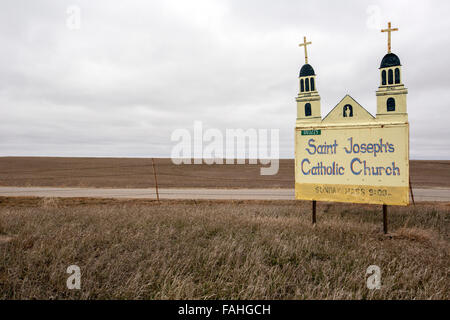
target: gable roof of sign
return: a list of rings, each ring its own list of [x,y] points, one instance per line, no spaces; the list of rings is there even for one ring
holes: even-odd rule
[[[374,121],[375,117],[371,114],[354,99],[349,95],[347,94],[322,120],[322,122],[339,122],[343,123],[348,122],[359,122]],[[352,111],[352,117],[344,117],[344,113],[343,108],[347,105],[351,105],[353,110]]]

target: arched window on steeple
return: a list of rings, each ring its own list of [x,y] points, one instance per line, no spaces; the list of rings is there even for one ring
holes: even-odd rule
[[[387,111],[390,112],[395,111],[395,99],[391,97],[387,99]]]
[[[392,69],[389,69],[388,74],[388,84],[393,84],[394,82],[393,77],[393,73]]]
[[[386,70],[383,70],[381,76],[382,74],[382,85],[386,85]]]
[[[301,92],[304,92],[304,81],[302,78],[300,81],[300,86]]]
[[[401,69],[397,68],[395,70],[395,84],[399,84],[401,83],[400,78],[400,70]]]
[[[315,89],[315,85],[314,78],[312,78],[310,79],[311,83],[311,91],[314,91]]]
[[[311,105],[310,103],[306,103],[305,106],[305,115],[306,117],[311,116],[312,112],[311,109]]]
[[[307,77],[305,80],[305,91],[309,91],[310,90],[309,85],[309,80]]]

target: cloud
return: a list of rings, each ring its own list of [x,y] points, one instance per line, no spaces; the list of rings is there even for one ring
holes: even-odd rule
[[[386,50],[386,37],[368,23],[372,8],[376,9],[383,24],[390,19],[401,30],[393,34],[393,51],[400,56],[403,66],[403,80],[409,90],[408,109],[411,126],[411,157],[423,159],[450,159],[447,93],[450,80],[444,72],[449,64],[447,32],[450,22],[445,18],[450,12],[450,5],[445,2],[414,3],[403,1],[347,1],[343,3],[332,1],[161,1],[34,1],[17,0],[3,2],[0,18],[0,35],[3,41],[0,57],[0,102],[2,113],[0,120],[0,155],[169,156],[173,144],[170,140],[171,132],[178,128],[192,128],[194,120],[202,120],[205,126],[220,128],[280,128],[281,157],[294,157],[293,129],[296,115],[297,75],[303,61],[303,51],[296,46],[305,34],[314,43],[309,48],[310,61],[317,74],[317,87],[322,99],[322,115],[327,114],[347,92],[372,113],[376,112],[376,91],[379,79],[378,66]],[[73,4],[81,9],[81,27],[78,31],[67,28],[67,8]]]

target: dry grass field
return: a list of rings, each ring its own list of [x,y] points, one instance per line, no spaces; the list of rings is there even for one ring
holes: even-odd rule
[[[147,200],[0,198],[0,299],[449,299],[449,258],[450,204],[422,204],[406,207],[390,207],[389,220],[391,234],[386,236],[381,233],[382,220],[379,206],[319,203],[318,208],[318,223],[314,228],[310,221],[310,203],[290,201],[259,202],[175,201],[157,203]],[[81,290],[67,290],[66,285],[66,268],[73,263],[81,267]],[[366,286],[366,268],[371,265],[378,265],[381,269],[381,290],[369,290]]]
[[[164,201],[160,204],[150,200],[126,200],[71,198],[14,198],[0,197],[0,299],[449,299],[449,257],[450,203],[424,203],[407,207],[389,207],[389,235],[382,235],[381,206],[318,203],[318,225],[311,226],[310,203],[295,201]],[[0,161],[0,186],[27,186],[137,188],[154,186],[151,159],[2,157]],[[294,160],[281,160],[279,173],[273,177],[259,175],[260,165],[173,165],[170,159],[155,159],[160,187],[259,188],[293,188]],[[450,161],[411,161],[411,178],[414,187],[450,187]],[[371,265],[379,265],[382,273],[382,289],[369,291],[366,286],[366,268]],[[81,291],[66,289],[67,267],[74,264],[80,266],[82,273]]]
[[[0,157],[0,186],[36,186],[69,187],[138,188],[154,187],[154,180],[151,159],[135,158],[62,158],[40,157]],[[155,159],[159,186],[165,188],[191,188],[195,187],[218,188],[294,188],[294,159],[280,159],[280,168],[278,174],[273,176],[260,176],[260,165],[174,165],[170,159]],[[411,179],[413,187],[450,187],[450,161],[410,161],[410,167]]]

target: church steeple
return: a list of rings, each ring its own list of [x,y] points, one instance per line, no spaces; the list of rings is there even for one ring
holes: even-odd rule
[[[402,80],[401,64],[398,56],[391,52],[391,32],[398,31],[398,28],[391,28],[391,22],[388,23],[388,28],[380,31],[388,33],[388,52],[382,59],[380,67],[380,85],[376,93],[377,99],[377,118],[384,120],[391,120],[395,121],[399,120],[403,121],[407,121],[406,96],[408,92],[404,86]]]
[[[310,122],[317,121],[321,122],[320,97],[316,88],[316,75],[312,66],[308,63],[307,46],[313,42],[307,42],[304,36],[304,42],[298,45],[300,46],[304,46],[305,54],[305,63],[300,70],[299,77],[299,84],[300,88],[299,93],[296,99],[297,103],[297,121],[305,121]]]

